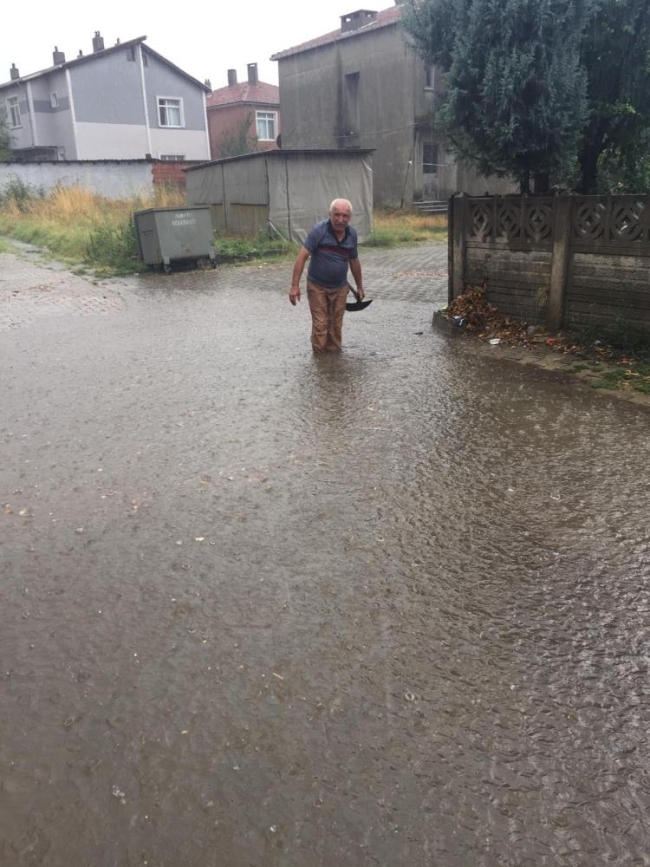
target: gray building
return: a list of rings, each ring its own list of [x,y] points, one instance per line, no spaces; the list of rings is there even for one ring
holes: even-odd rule
[[[435,96],[445,82],[407,43],[401,23],[401,6],[397,3],[393,7],[377,12],[363,9],[341,17],[340,29],[273,55],[271,59],[278,62],[283,148],[373,149],[374,198],[376,206],[407,207],[415,201],[425,199],[445,199],[460,190],[475,194],[510,191],[511,184],[494,179],[481,179],[472,168],[456,163],[433,124]]]
[[[144,36],[106,48],[98,31],[92,41],[93,53],[67,61],[63,52],[55,48],[52,66],[23,77],[13,63],[9,81],[0,85],[0,109],[4,107],[12,141],[13,159],[26,161],[45,160],[112,160],[145,158],[203,160],[210,157],[207,129],[206,96],[211,88],[187,74],[146,45]]]

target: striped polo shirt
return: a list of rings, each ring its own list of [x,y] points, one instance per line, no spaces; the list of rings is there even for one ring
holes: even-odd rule
[[[309,281],[328,289],[337,289],[346,284],[348,268],[350,260],[358,258],[357,243],[357,232],[353,227],[347,226],[342,241],[337,240],[331,221],[327,219],[319,222],[312,227],[303,245],[310,252],[310,257],[307,277]]]

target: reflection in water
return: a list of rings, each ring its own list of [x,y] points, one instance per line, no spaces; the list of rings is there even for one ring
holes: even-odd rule
[[[311,358],[307,348],[288,353],[286,329],[271,295],[251,294],[143,298],[132,316],[90,330],[87,348],[44,332],[40,352],[57,363],[33,362],[5,408],[3,486],[2,704],[5,728],[0,746],[0,860],[3,865],[149,864],[161,867],[258,864],[484,867],[647,863],[650,790],[648,666],[648,414],[565,386],[549,375],[484,360],[421,329],[427,305],[373,304],[373,319],[354,327],[341,357]],[[59,371],[78,370],[78,396],[61,401]],[[137,366],[137,378],[118,375],[124,357]],[[241,323],[265,321],[264,333]],[[180,304],[186,327],[176,326]]]

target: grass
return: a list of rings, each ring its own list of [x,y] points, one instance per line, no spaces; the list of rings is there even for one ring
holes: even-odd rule
[[[393,247],[403,245],[409,245],[424,242],[447,242],[447,214],[427,214],[415,213],[397,210],[379,210],[374,212],[373,219],[374,225],[372,234],[363,246],[376,247]]]
[[[176,189],[161,188],[154,197],[136,196],[127,200],[110,200],[82,187],[56,187],[49,196],[27,187],[15,179],[0,194],[0,233],[20,241],[36,245],[47,250],[55,257],[71,267],[86,266],[99,275],[131,273],[141,268],[133,226],[133,211],[151,207],[178,206],[183,204],[184,198]]]
[[[154,207],[181,207],[185,205],[184,193],[176,188],[161,188],[152,196],[137,196],[119,201],[108,199],[81,187],[57,187],[48,196],[41,190],[29,187],[15,176],[0,192],[0,234],[41,247],[78,273],[91,271],[98,276],[117,275],[145,270],[139,256],[133,221],[133,212]],[[380,211],[374,214],[374,230],[365,247],[386,247],[435,241],[446,241],[447,224],[446,215],[430,215],[391,211]],[[294,257],[298,248],[295,244],[264,234],[254,239],[218,236],[216,245],[220,262],[240,262],[273,257],[277,259]]]

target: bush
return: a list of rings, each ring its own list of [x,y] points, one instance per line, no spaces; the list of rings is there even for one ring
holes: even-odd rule
[[[99,225],[90,232],[85,251],[85,261],[90,264],[99,264],[119,269],[129,266],[132,271],[134,260],[138,259],[139,253],[133,217],[130,215],[128,219],[118,224],[107,222]]]
[[[24,213],[28,210],[29,204],[32,200],[45,197],[42,189],[38,189],[31,187],[23,181],[18,176],[12,175],[2,191],[0,195],[0,203],[3,207],[12,204],[20,211]]]

